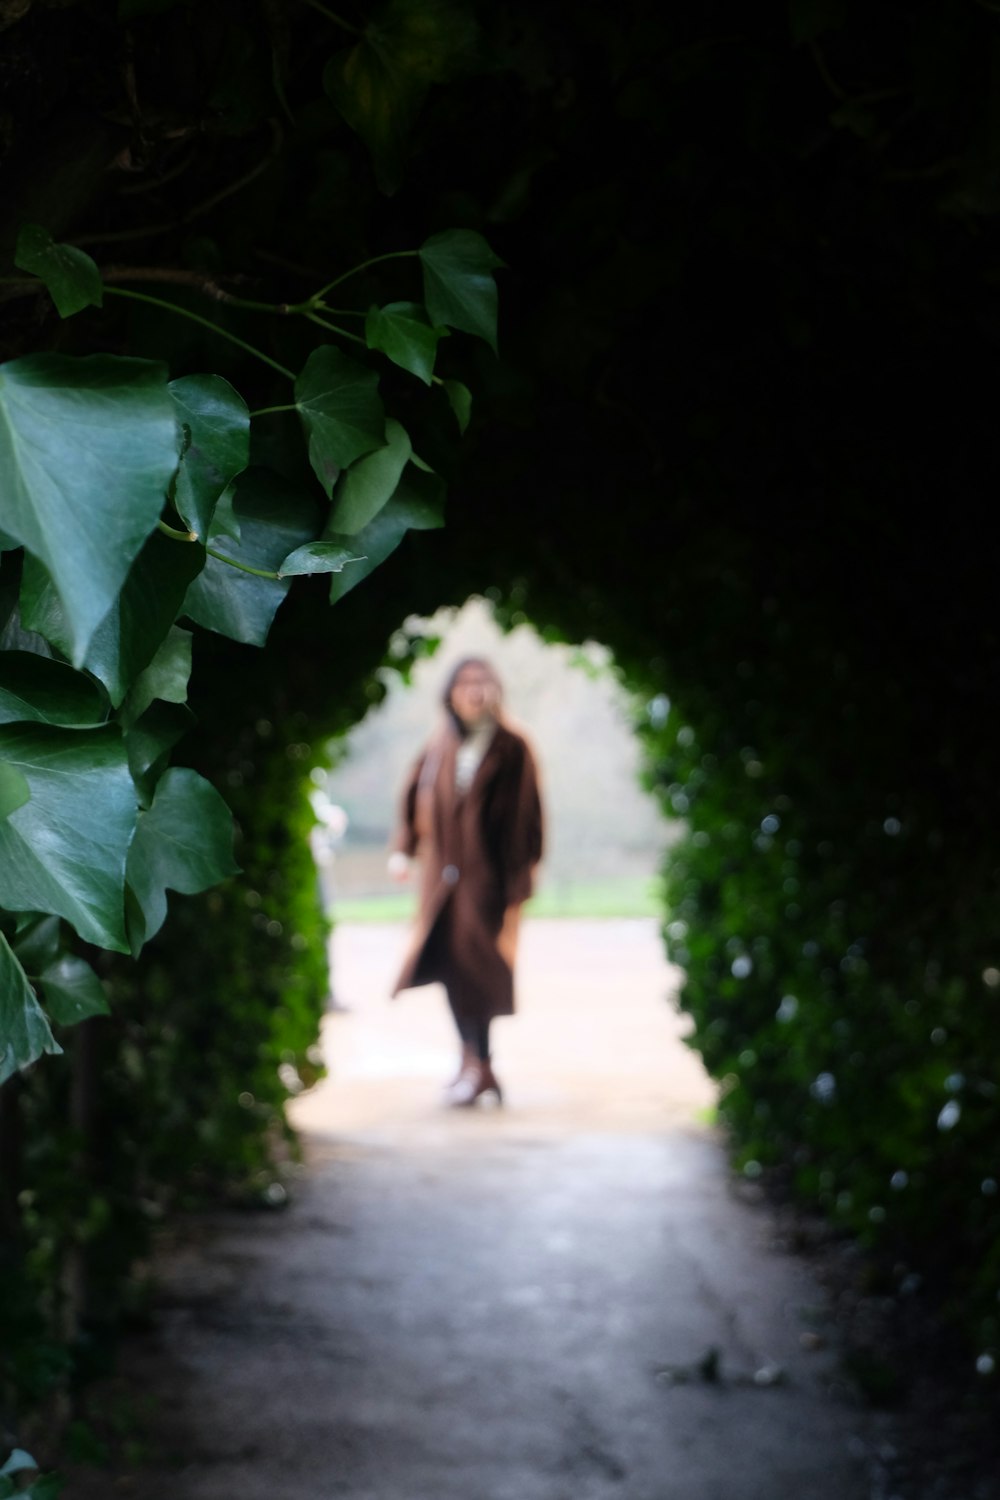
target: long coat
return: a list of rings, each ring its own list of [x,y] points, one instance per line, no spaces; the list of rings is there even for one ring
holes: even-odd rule
[[[448,988],[450,1000],[463,1015],[479,1021],[514,1012],[513,967],[519,908],[532,893],[534,869],[542,854],[542,814],[535,761],[524,737],[500,722],[466,792],[457,792],[455,778],[459,733],[450,725],[428,746],[415,765],[403,797],[400,824],[393,846],[408,855],[419,854],[422,869],[419,911],[411,946],[392,992],[439,981]]]

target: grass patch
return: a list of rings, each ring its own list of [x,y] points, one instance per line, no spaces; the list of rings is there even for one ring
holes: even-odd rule
[[[646,877],[629,877],[621,879],[575,885],[570,887],[544,887],[525,907],[525,916],[545,918],[608,919],[660,917],[663,913],[658,879]],[[335,902],[332,913],[334,921],[356,923],[405,921],[411,919],[415,910],[415,894],[410,890],[368,896],[340,897]]]

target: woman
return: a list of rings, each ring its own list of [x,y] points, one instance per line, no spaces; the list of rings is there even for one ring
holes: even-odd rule
[[[403,798],[401,820],[388,867],[397,879],[408,879],[410,859],[418,852],[422,863],[420,908],[414,940],[392,993],[433,982],[443,983],[462,1045],[459,1073],[445,1092],[447,1104],[469,1107],[485,1094],[502,1095],[491,1064],[489,1032],[493,1017],[514,1013],[513,968],[520,906],[532,893],[534,870],[542,853],[542,817],[535,761],[526,742],[502,717],[500,680],[490,663],[479,658],[467,658],[455,666],[443,695],[446,723],[417,761]]]

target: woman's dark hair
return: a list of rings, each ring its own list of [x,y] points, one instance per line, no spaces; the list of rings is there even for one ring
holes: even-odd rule
[[[451,700],[453,690],[459,676],[467,668],[476,667],[486,674],[496,688],[498,706],[502,704],[503,696],[502,682],[496,669],[491,662],[482,657],[468,656],[460,660],[454,667],[449,675],[442,693],[442,702],[448,715],[460,736],[465,737],[468,731],[454,710]]]

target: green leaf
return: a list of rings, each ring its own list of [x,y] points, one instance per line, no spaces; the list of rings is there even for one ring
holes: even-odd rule
[[[492,271],[504,264],[481,235],[472,230],[459,229],[442,232],[429,238],[418,251],[423,270],[424,299],[432,324],[450,326],[480,337],[497,353],[497,293]]]
[[[49,965],[58,957],[61,940],[61,921],[57,916],[40,916],[28,914],[26,925],[19,930],[12,947],[18,960],[28,973],[37,973]]]
[[[166,891],[170,889],[186,894],[196,894],[239,872],[232,856],[232,819],[228,807],[215,789],[193,770],[174,767],[164,773],[149,811],[140,814],[128,860],[128,883],[136,901],[130,912],[130,938],[136,956],[145,942],[157,932],[165,919],[167,908]]]
[[[106,1015],[110,1013],[105,991],[96,973],[83,959],[72,955],[63,955],[41,973],[38,982],[43,992],[46,1008],[51,1020],[60,1025],[71,1025],[95,1015]]]
[[[0,1086],[19,1069],[35,1061],[44,1053],[59,1054],[62,1050],[53,1037],[50,1027],[22,968],[4,936],[0,932]],[[35,1467],[32,1463],[9,1468],[9,1459],[5,1466],[7,1474],[17,1472],[19,1467]]]
[[[64,1488],[64,1479],[57,1474],[51,1473],[38,1477],[21,1496],[21,1500],[56,1500]]]
[[[209,535],[210,540],[220,537],[228,537],[238,543],[241,539],[240,525],[234,510],[235,484],[230,484],[223,493],[215,507]]]
[[[53,725],[84,727],[99,725],[107,719],[107,701],[96,683],[67,665],[29,652],[17,650],[0,653],[0,724],[29,721]]]
[[[329,497],[340,472],[358,458],[385,444],[385,423],[383,406],[377,391],[378,375],[329,345],[319,347],[312,352],[295,384],[296,403],[307,431],[310,463]]]
[[[404,468],[411,454],[410,439],[404,428],[390,417],[385,423],[386,446],[357,461],[341,480],[329,525],[336,534],[351,536],[361,531],[387,502],[395,491]]]
[[[249,463],[250,416],[245,402],[227,381],[216,375],[185,376],[169,383],[183,439],[174,499],[178,511],[190,529],[203,539],[209,536],[215,507],[228,485]]]
[[[157,532],[151,535],[133,565],[121,593],[91,639],[83,665],[103,682],[114,707],[120,705],[133,682],[146,668],[169,633],[191,583],[204,566],[206,553],[200,545],[176,542]],[[69,628],[58,595],[43,567],[32,559],[26,557],[20,602],[25,623],[64,650],[69,650]]]
[[[319,528],[319,510],[310,497],[266,470],[251,469],[239,479],[233,508],[240,522],[241,544],[219,546],[237,561],[265,571],[277,572],[283,561],[299,546],[316,538]],[[290,581],[254,577],[210,556],[206,567],[189,590],[181,612],[203,627],[249,644],[264,645],[275,614],[290,587]]]
[[[126,731],[126,746],[130,771],[143,807],[148,806],[152,800],[156,786],[166,766],[170,750],[196,723],[195,717],[185,705],[156,701]]]
[[[37,353],[0,366],[0,468],[5,478],[0,524],[48,568],[64,606],[74,665],[83,665],[92,636],[113,605],[131,565],[157,521],[178,458],[174,412],[161,364],[101,354],[79,358]]]
[[[100,272],[95,262],[86,252],[74,246],[54,243],[50,233],[41,226],[29,224],[23,226],[19,232],[15,256],[15,266],[39,277],[44,283],[61,317],[66,318],[88,306],[103,306],[103,286]]]
[[[336,55],[324,70],[323,87],[350,127],[363,139],[372,157],[378,185],[385,193],[393,193],[400,182],[407,157],[413,123],[430,85],[453,76],[473,56],[477,27],[468,7],[450,0],[392,0],[382,8],[377,20],[369,23],[357,45]]]
[[[439,528],[443,523],[444,482],[434,476],[427,475],[408,465],[394,495],[361,532],[350,538],[339,538],[331,533],[326,539],[332,542],[350,543],[364,555],[356,566],[334,576],[331,581],[330,601],[335,603],[366,577],[396,549],[408,529],[423,530]]]
[[[397,302],[381,308],[374,306],[369,310],[365,325],[365,336],[369,348],[383,352],[396,364],[430,385],[439,340],[448,333],[446,328],[432,326],[423,307],[419,303]]]
[[[298,548],[283,561],[278,571],[283,577],[335,573],[339,573],[346,564],[362,561],[355,552],[342,545],[325,541],[310,543]]]
[[[136,679],[123,706],[121,718],[123,723],[129,724],[138,719],[156,699],[175,704],[186,704],[192,664],[192,634],[173,625],[149,665]]]
[[[0,758],[17,768],[28,782],[32,799],[0,824],[0,905],[10,910],[57,914],[67,919],[84,940],[119,951],[127,951],[123,906],[124,863],[136,820],[136,800],[122,736],[116,725],[84,731],[31,725],[0,726]]]
[[[14,1449],[8,1458],[0,1469],[0,1475],[7,1476],[21,1471],[38,1469],[38,1465],[32,1457],[24,1449]]]
[[[446,395],[457,420],[460,432],[464,434],[467,429],[471,415],[472,397],[468,388],[461,382],[451,379],[446,379],[443,384]]]
[[[0,820],[6,819],[9,815],[30,801],[30,788],[24,776],[16,767],[0,761]]]
[[[426,92],[426,85],[394,71],[391,56],[375,37],[364,36],[357,45],[334,56],[323,72],[323,88],[352,130],[360,136],[371,154],[378,186],[388,195],[399,187],[408,153],[408,142],[413,121]]]

